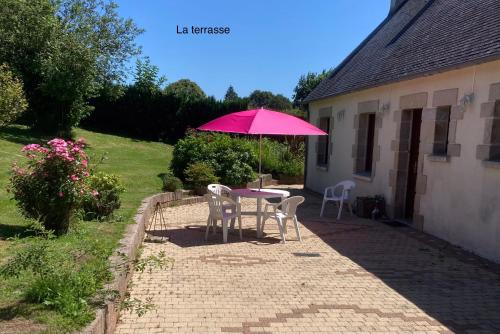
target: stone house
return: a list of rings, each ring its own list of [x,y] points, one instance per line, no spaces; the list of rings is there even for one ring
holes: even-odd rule
[[[389,15],[306,99],[309,109],[309,120],[329,133],[328,137],[310,137],[307,147],[305,187],[322,194],[325,187],[346,179],[353,179],[358,184],[352,196],[384,195],[386,202],[388,215],[487,258],[500,262],[500,0],[392,0]]]

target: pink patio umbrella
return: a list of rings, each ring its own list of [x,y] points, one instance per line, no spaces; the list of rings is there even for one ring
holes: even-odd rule
[[[259,176],[261,173],[262,143],[262,135],[326,135],[328,134],[313,125],[303,120],[291,115],[261,108],[259,109],[236,112],[219,117],[197,128],[197,130],[257,135],[259,135]]]

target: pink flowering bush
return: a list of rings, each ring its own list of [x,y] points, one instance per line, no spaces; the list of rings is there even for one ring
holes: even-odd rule
[[[18,206],[26,217],[40,220],[47,229],[54,230],[56,234],[63,234],[67,232],[71,217],[81,204],[82,198],[93,191],[86,180],[89,176],[88,159],[84,149],[85,144],[83,140],[74,141],[55,138],[49,141],[46,145],[30,144],[25,146],[22,151],[27,158],[26,163],[21,166],[14,163],[10,180],[10,190]]]

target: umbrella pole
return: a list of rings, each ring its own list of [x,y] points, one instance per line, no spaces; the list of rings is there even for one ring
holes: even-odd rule
[[[262,134],[260,134],[259,137],[259,191],[260,191],[262,184],[261,164],[262,156]]]

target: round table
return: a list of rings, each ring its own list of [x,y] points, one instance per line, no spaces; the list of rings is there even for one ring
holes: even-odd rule
[[[240,198],[257,198],[257,208],[256,212],[246,212],[241,214],[256,214],[257,217],[256,222],[257,236],[259,239],[262,235],[261,227],[262,211],[262,199],[275,198],[279,198],[283,199],[288,197],[291,195],[288,191],[276,189],[260,189],[262,190],[245,188],[243,189],[233,189],[230,194],[235,197],[238,202],[240,202]]]

